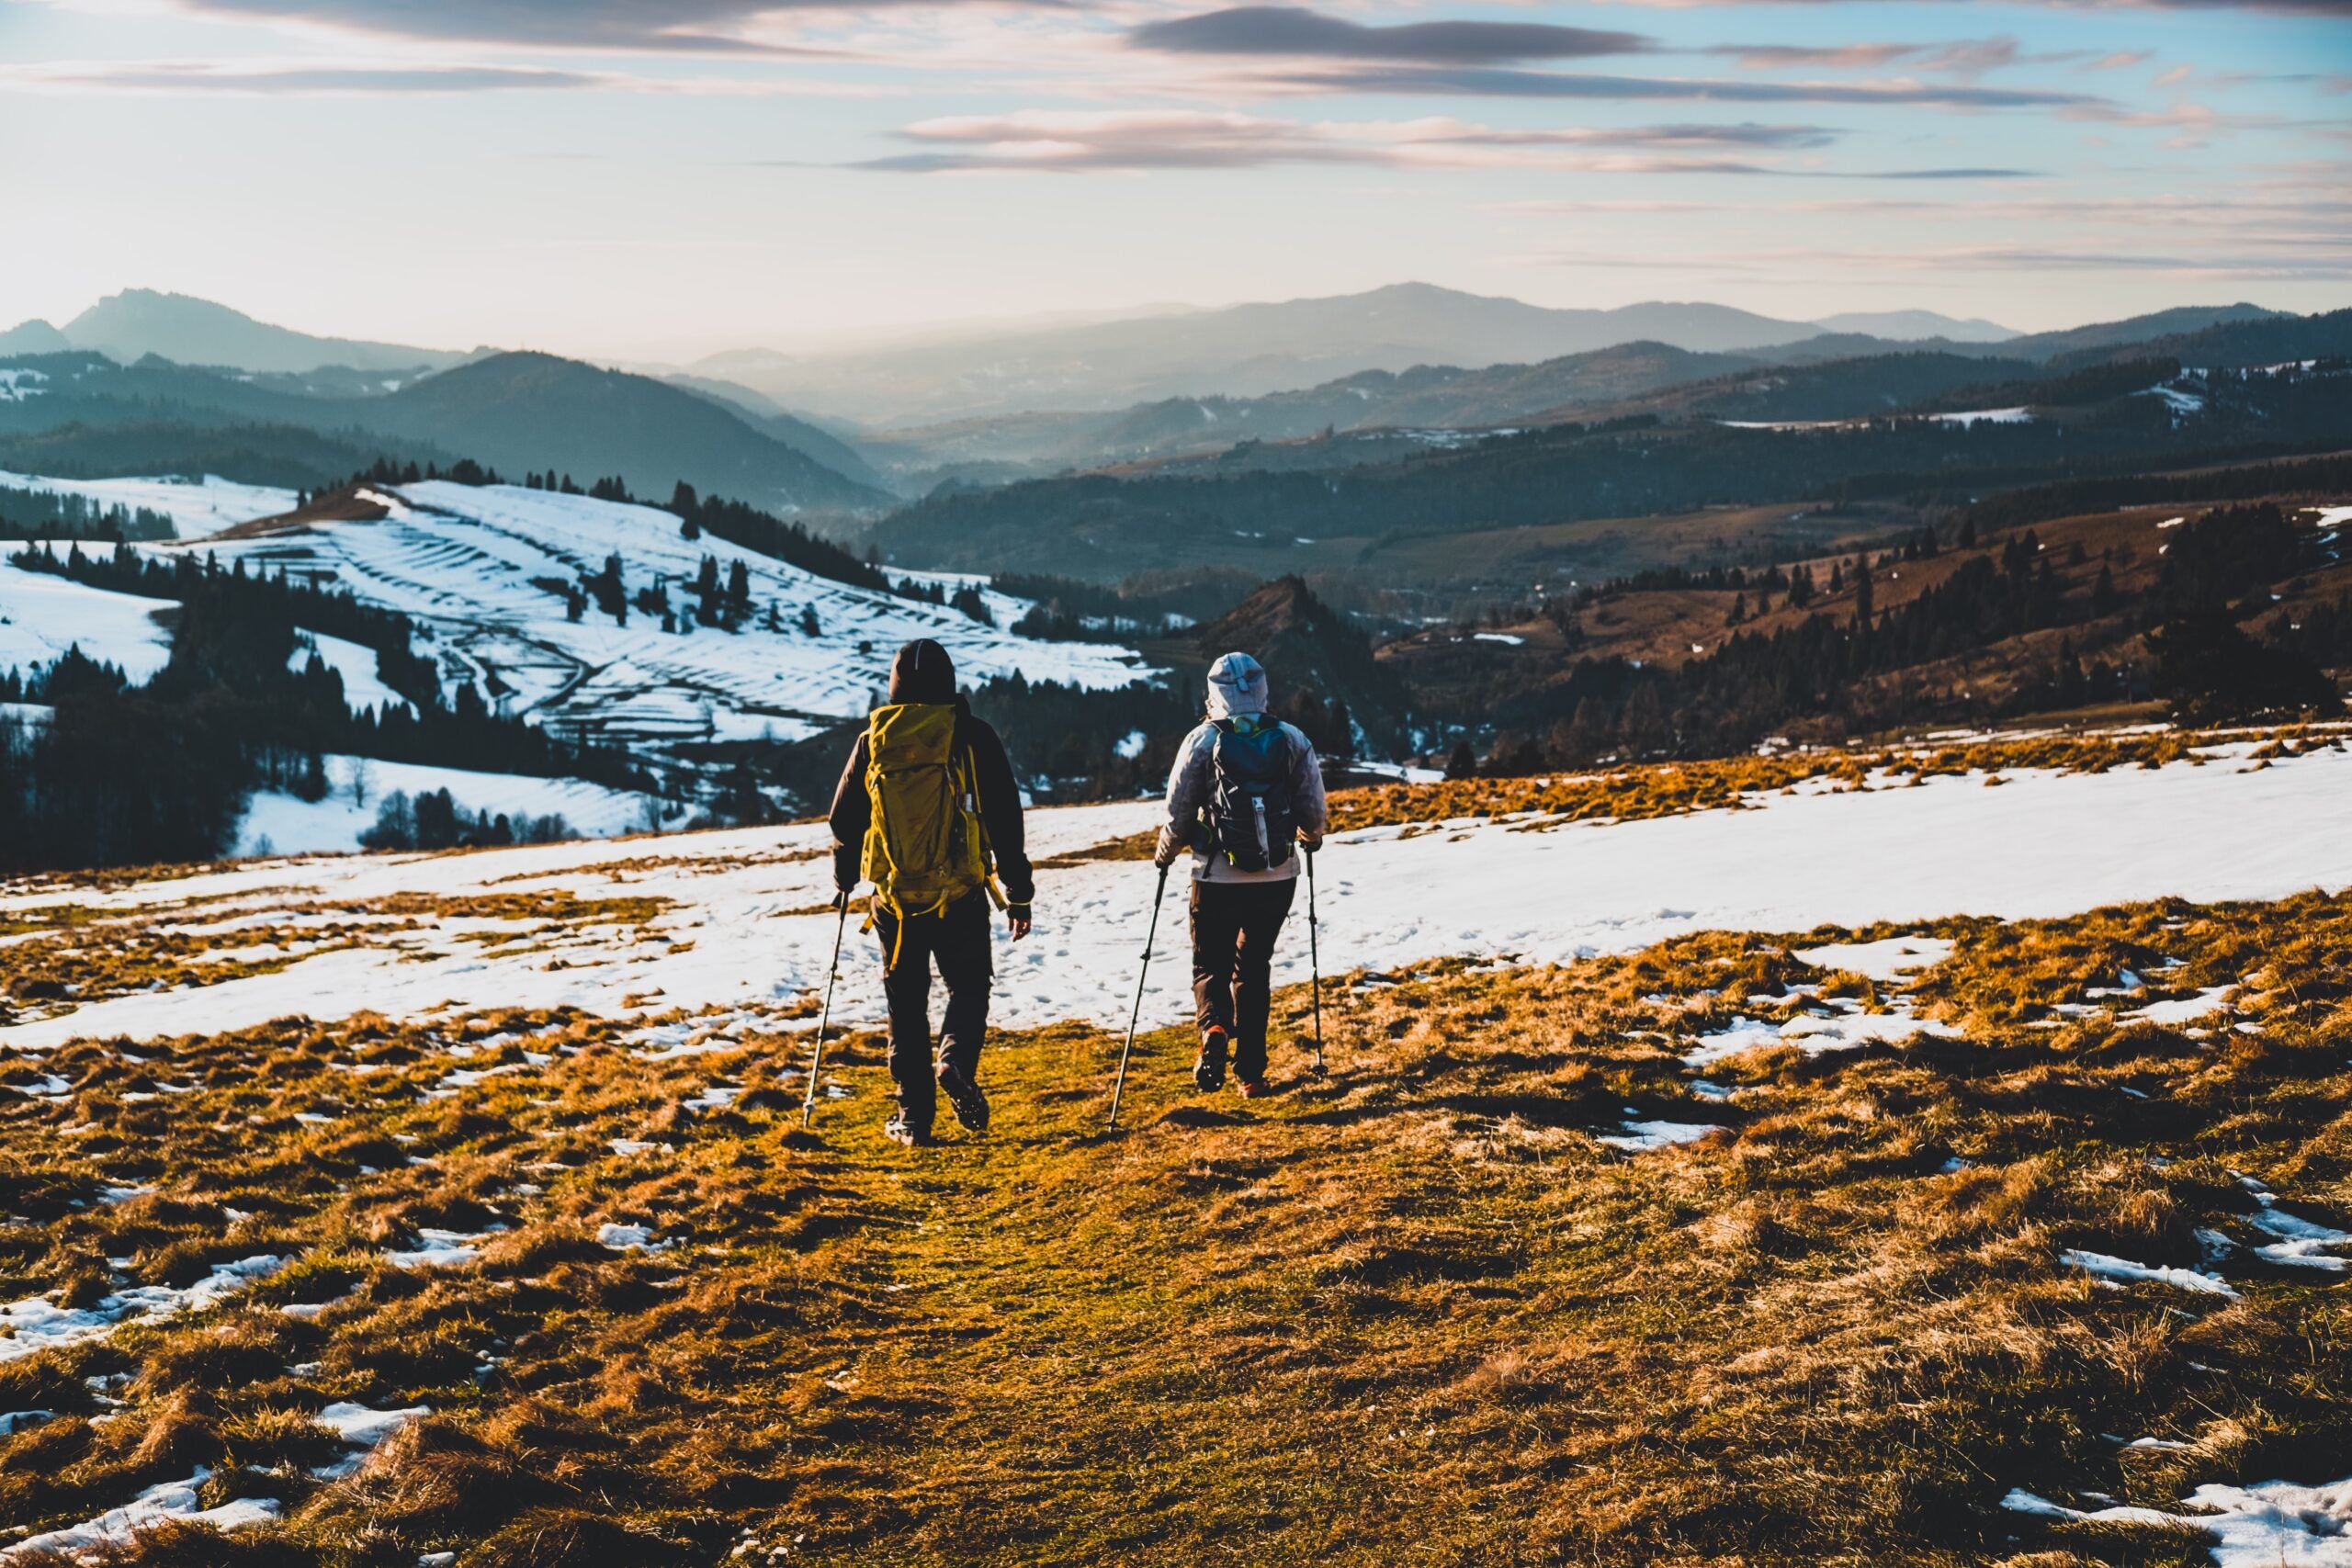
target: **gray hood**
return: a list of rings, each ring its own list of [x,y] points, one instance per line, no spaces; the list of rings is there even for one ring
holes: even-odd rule
[[[1263,714],[1268,707],[1269,685],[1267,672],[1250,654],[1236,651],[1219,657],[1211,667],[1207,678],[1206,713],[1211,719]]]

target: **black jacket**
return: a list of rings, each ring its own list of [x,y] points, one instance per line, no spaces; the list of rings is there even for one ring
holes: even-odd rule
[[[954,748],[969,752],[978,809],[1007,901],[1015,907],[1027,907],[1034,899],[1034,873],[1025,851],[1025,833],[1019,787],[1001,738],[989,724],[974,716],[959,695]],[[866,734],[861,733],[843,770],[829,816],[834,841],[834,869],[837,886],[846,892],[862,879],[863,843],[873,817],[865,783],[869,756]]]

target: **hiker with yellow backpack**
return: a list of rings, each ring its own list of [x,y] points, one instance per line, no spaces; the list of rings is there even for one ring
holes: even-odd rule
[[[863,880],[875,886],[870,923],[881,940],[888,1018],[888,1064],[899,1102],[884,1129],[887,1137],[913,1148],[930,1145],[938,1095],[944,1093],[958,1122],[971,1133],[986,1132],[990,1108],[977,1081],[992,975],[989,906],[1003,907],[1013,940],[1029,935],[1034,892],[1019,788],[1001,739],[992,727],[973,716],[957,690],[949,654],[928,638],[907,642],[892,663],[888,703],[873,712],[844,768],[830,814],[839,908]],[[930,1027],[930,994],[934,963],[948,997],[934,1059]]]

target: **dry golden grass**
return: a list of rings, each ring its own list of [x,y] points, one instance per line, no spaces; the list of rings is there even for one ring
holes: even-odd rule
[[[2147,1285],[2105,1289],[2057,1261],[2065,1247],[2199,1268],[2200,1228],[2252,1242],[2245,1172],[2315,1220],[2352,1215],[2352,900],[2311,896],[2267,906],[2140,905],[2062,922],[1936,924],[1959,951],[1915,986],[1917,1003],[1967,1036],[1813,1056],[1774,1048],[1712,1066],[1729,1101],[1697,1099],[1679,1056],[1694,1032],[1808,1006],[1795,982],[1883,1007],[1888,987],[1807,969],[1787,938],[1711,933],[1560,969],[1349,976],[1326,995],[1330,1077],[1305,1074],[1306,995],[1281,998],[1273,1100],[1193,1095],[1181,1031],[1139,1040],[1124,1131],[1100,1129],[1115,1038],[1076,1025],[1005,1037],[986,1063],[999,1129],[915,1156],[882,1142],[879,1043],[839,1042],[814,1131],[797,1122],[805,1038],[764,1034],[729,1054],[653,1062],[596,1018],[528,1011],[440,1022],[290,1021],[121,1054],[87,1042],[39,1059],[73,1086],[62,1103],[0,1096],[0,1298],[198,1278],[212,1262],[276,1251],[298,1261],[222,1310],[0,1365],[0,1408],[59,1412],[0,1446],[0,1524],[53,1528],[208,1464],[208,1498],[278,1497],[285,1523],[225,1540],[183,1531],[123,1554],[138,1563],[401,1564],[448,1549],[465,1564],[1143,1562],[2189,1564],[2204,1559],[2194,1534],[2041,1524],[1997,1507],[2009,1486],[2169,1506],[2195,1483],[2352,1472],[2352,1300],[2324,1274],[2229,1260],[2234,1302]],[[2174,995],[2234,983],[2237,1009],[2178,1030],[2056,1011],[2127,966]],[[434,1408],[345,1481],[311,1476],[341,1450],[307,1419],[334,1399]],[[1628,1156],[1596,1142],[1626,1113],[1723,1126],[1697,1144]],[[427,1230],[497,1225],[468,1267],[401,1269],[384,1258]],[[594,1239],[605,1221],[650,1226],[662,1251],[616,1253]],[[743,1090],[726,1109],[685,1107],[716,1078]],[[2125,1450],[2108,1436],[2178,1438],[2186,1450]],[[159,1190],[108,1207],[108,1181]],[[192,1092],[132,1100],[162,1077]]]

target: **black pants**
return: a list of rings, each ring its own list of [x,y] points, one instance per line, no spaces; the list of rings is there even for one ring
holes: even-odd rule
[[[1233,1042],[1235,1075],[1245,1080],[1264,1077],[1271,987],[1270,969],[1276,942],[1297,889],[1295,878],[1265,883],[1193,883],[1190,904],[1197,1024],[1204,1035],[1212,1025],[1225,1028]]]
[[[992,965],[989,924],[990,901],[985,889],[977,889],[938,914],[910,916],[901,936],[899,919],[887,908],[876,908],[875,920],[886,964],[884,983],[888,1012],[888,1066],[909,1124],[928,1131],[934,1120],[937,1094],[930,1024],[929,1002],[933,962],[948,995],[936,1056],[975,1080],[986,1028]]]

